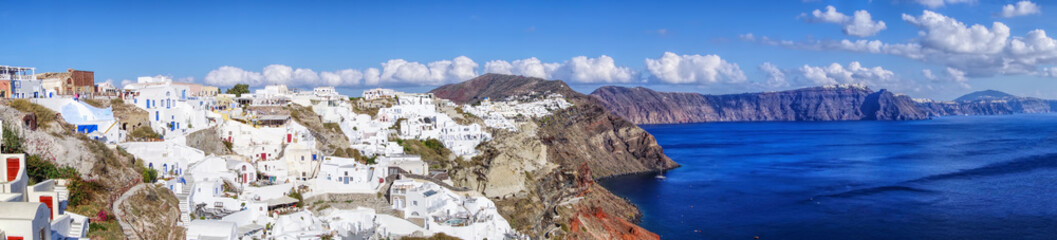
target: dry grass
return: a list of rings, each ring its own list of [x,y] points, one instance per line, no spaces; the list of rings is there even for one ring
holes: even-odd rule
[[[102,101],[104,100],[94,99],[82,99],[81,101],[87,104],[97,108],[106,108],[110,106],[110,102]]]
[[[22,112],[27,113],[32,113],[36,115],[38,126],[42,128],[46,129],[50,127],[51,123],[55,122],[56,117],[57,113],[43,106],[36,104],[24,99],[16,99],[10,102],[10,106]]]

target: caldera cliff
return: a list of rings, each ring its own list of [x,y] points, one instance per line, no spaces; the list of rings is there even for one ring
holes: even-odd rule
[[[662,171],[680,166],[666,156],[652,135],[630,122],[606,110],[600,102],[591,97],[574,91],[561,81],[507,75],[487,74],[461,83],[445,85],[431,91],[436,97],[450,100],[459,104],[473,104],[486,98],[503,99],[507,97],[538,94],[560,94],[574,105],[544,117],[526,119],[516,132],[493,130],[494,139],[477,147],[483,153],[464,164],[449,168],[449,174],[457,186],[471,188],[495,199],[500,211],[515,228],[536,238],[649,239],[659,237],[633,223],[642,215],[631,203],[614,195],[596,183],[597,179],[618,175]]]
[[[917,107],[911,98],[884,90],[874,92],[868,88],[859,86],[838,86],[806,88],[788,91],[721,95],[707,95],[691,93],[659,92],[641,87],[632,88],[608,86],[597,89],[590,95],[597,99],[608,109],[614,113],[638,124],[692,123],[697,122],[770,121],[830,121],[853,120],[907,120],[928,119],[928,114]]]

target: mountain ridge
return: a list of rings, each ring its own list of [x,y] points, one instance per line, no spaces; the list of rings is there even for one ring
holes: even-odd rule
[[[610,111],[638,124],[663,124],[709,122],[766,121],[844,121],[867,120],[923,120],[939,116],[962,115],[986,115],[1052,112],[1057,109],[1057,101],[1015,96],[992,90],[974,92],[961,97],[962,101],[935,101],[927,99],[913,99],[905,95],[893,93],[883,89],[875,92],[867,87],[859,85],[837,85],[833,86],[810,87],[784,91],[714,95],[680,92],[660,92],[644,87],[631,88],[615,86],[603,86],[592,92],[591,96],[599,100]]]

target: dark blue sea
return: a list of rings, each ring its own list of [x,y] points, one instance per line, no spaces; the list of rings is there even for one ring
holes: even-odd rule
[[[946,117],[922,121],[898,121],[719,123],[641,126],[655,136],[667,155],[684,166],[665,173],[666,179],[658,179],[655,174],[615,177],[601,182],[611,191],[630,200],[643,211],[642,226],[666,239],[785,239],[1057,239],[1057,114]]]

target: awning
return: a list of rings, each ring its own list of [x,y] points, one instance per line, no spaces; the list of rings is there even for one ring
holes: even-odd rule
[[[269,208],[279,206],[290,205],[298,202],[298,200],[290,197],[288,196],[282,196],[282,197],[274,199],[267,200],[266,203],[267,203]]]

